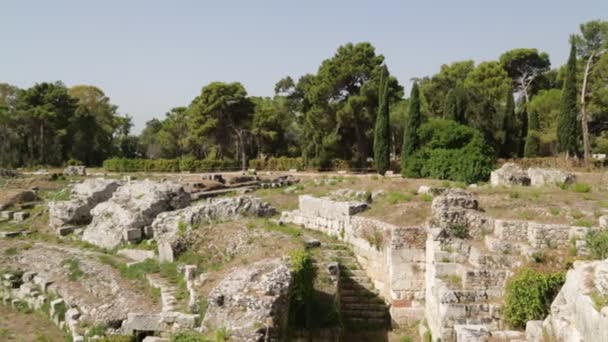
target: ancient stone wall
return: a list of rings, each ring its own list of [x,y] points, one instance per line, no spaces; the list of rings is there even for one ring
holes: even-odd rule
[[[391,316],[396,323],[403,323],[417,319],[424,313],[424,246],[426,238],[425,229],[418,227],[400,227],[371,218],[353,215],[368,207],[364,202],[340,202],[325,198],[318,198],[307,195],[299,196],[299,210],[283,213],[281,220],[303,226],[309,229],[314,229],[349,243],[352,247],[355,255],[380,293],[391,306]]]

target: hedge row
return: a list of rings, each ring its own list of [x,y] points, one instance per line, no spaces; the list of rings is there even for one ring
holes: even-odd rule
[[[194,158],[168,159],[139,159],[113,158],[104,161],[103,166],[106,171],[115,172],[182,172],[186,171],[193,172],[203,172],[233,170],[240,170],[240,164],[233,160],[198,160]]]

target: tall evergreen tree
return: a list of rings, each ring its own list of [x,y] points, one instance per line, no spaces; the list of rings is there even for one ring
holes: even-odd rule
[[[466,95],[465,90],[460,81],[455,86],[455,87],[449,90],[446,97],[443,118],[455,121],[462,124],[465,124],[465,114],[466,110],[465,105],[465,97]]]
[[[560,111],[557,129],[558,151],[566,153],[567,156],[573,156],[578,154],[579,148],[578,140],[580,129],[577,119],[577,100],[576,71],[577,67],[576,54],[576,46],[572,44],[569,58],[567,64],[560,104]]]
[[[404,132],[403,145],[401,153],[401,171],[402,175],[405,175],[407,161],[419,148],[419,140],[417,132],[418,128],[421,126],[422,120],[420,108],[420,93],[418,84],[414,83],[411,91],[408,118],[407,116]]]
[[[525,142],[524,155],[526,157],[535,157],[539,156],[540,152],[540,144],[539,121],[537,116],[535,112],[530,112],[528,115],[528,128]]]
[[[388,88],[389,80],[387,67],[383,65],[379,88],[379,103],[374,132],[374,142],[373,146],[374,154],[374,160],[377,172],[383,176],[390,167],[390,129],[388,95]]]
[[[519,139],[519,133],[515,111],[515,106],[512,88],[507,90],[506,95],[505,108],[503,114],[504,139],[502,148],[500,153],[502,157],[516,157],[518,153]]]

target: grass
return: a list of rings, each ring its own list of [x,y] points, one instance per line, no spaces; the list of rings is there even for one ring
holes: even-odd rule
[[[383,232],[377,229],[373,228],[367,228],[363,230],[362,237],[372,246],[377,250],[379,251],[384,247],[385,241],[385,237]]]
[[[17,255],[18,251],[17,248],[13,247],[10,247],[4,251],[4,254],[7,256],[12,256]]]
[[[591,192],[592,188],[590,184],[584,183],[576,183],[571,186],[572,191],[579,193],[587,193]]]
[[[549,211],[551,215],[556,216],[560,215],[561,212],[559,208],[554,207],[550,207],[552,208],[549,208]]]
[[[580,220],[576,220],[573,224],[575,226],[581,227],[585,227],[589,228],[593,226],[593,222],[589,220],[585,219],[578,219]]]
[[[267,219],[259,219],[248,223],[246,228],[252,229],[260,227],[267,231],[274,231],[282,233],[290,236],[296,238],[302,234],[300,229],[288,224],[278,224],[271,221]]]
[[[422,194],[420,197],[421,200],[425,202],[431,202],[433,198],[433,196],[429,194]]]
[[[448,275],[446,276],[440,277],[443,281],[450,285],[458,287],[462,286],[462,279],[460,276],[456,275]]]
[[[386,198],[388,202],[388,203],[393,204],[410,201],[412,200],[412,195],[400,192],[394,191],[392,191],[387,194]]]

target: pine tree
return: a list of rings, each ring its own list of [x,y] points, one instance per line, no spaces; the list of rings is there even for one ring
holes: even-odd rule
[[[417,131],[421,124],[422,120],[420,109],[420,94],[418,84],[414,83],[411,91],[409,107],[409,113],[405,123],[403,143],[401,154],[401,171],[402,175],[406,176],[406,167],[408,160],[419,148],[419,141]]]
[[[565,153],[569,156],[577,155],[579,151],[579,139],[580,125],[577,119],[577,100],[576,77],[576,48],[572,43],[570,54],[566,68],[566,73],[562,90],[557,130],[558,150]]]
[[[535,157],[539,156],[540,152],[540,143],[539,122],[536,113],[530,112],[528,115],[528,128],[525,142],[524,155],[526,157]]]
[[[390,168],[390,128],[389,115],[388,92],[389,77],[387,67],[383,66],[379,87],[379,103],[374,132],[374,160],[377,172],[382,175]]]
[[[508,89],[506,95],[505,108],[503,114],[503,126],[505,135],[502,148],[501,155],[503,157],[516,157],[518,153],[519,139],[519,134],[515,110],[514,98],[512,89]]]

